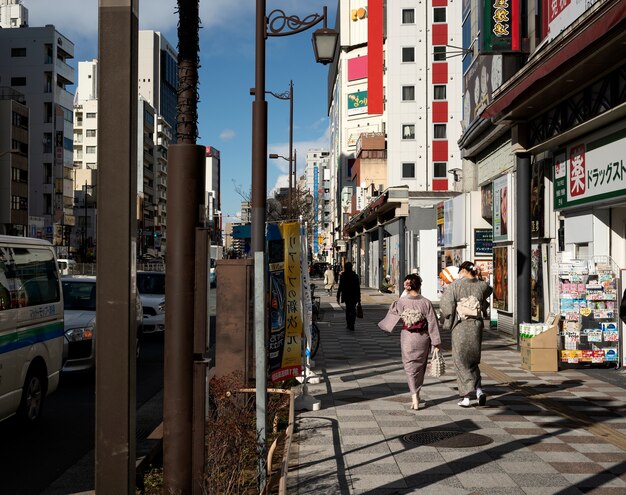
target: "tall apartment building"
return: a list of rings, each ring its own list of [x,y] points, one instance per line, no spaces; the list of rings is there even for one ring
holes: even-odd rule
[[[73,144],[73,94],[67,90],[74,82],[74,69],[66,63],[74,57],[74,44],[51,25],[43,27],[25,27],[0,29],[0,86],[9,86],[23,94],[30,112],[29,189],[29,225],[37,232],[41,230],[58,247],[59,254],[67,254],[66,231],[64,227],[74,225],[73,206],[73,162],[72,158]]]
[[[164,255],[166,249],[167,199],[167,153],[176,116],[176,92],[171,83],[177,84],[176,52],[161,34],[153,31],[139,31],[139,82],[137,172],[137,223],[140,234],[138,254]],[[98,87],[98,60],[79,62],[77,94],[75,99],[74,170],[76,196],[84,198],[83,189],[91,190],[96,198],[96,171],[98,167],[97,135]],[[87,241],[96,235],[95,212],[96,204],[92,201],[86,209],[80,200],[77,204],[77,217],[80,230],[84,228],[81,222],[87,222]],[[94,209],[93,214],[82,214],[89,209]],[[168,116],[160,114],[160,108],[164,109]],[[74,245],[85,241],[78,237]]]
[[[22,236],[34,234],[28,231],[28,202],[29,198],[28,185],[29,116],[29,110],[22,95],[11,88],[0,87],[0,234],[17,235]]]
[[[329,152],[326,150],[308,150],[306,156],[305,172],[306,182],[306,188],[312,196],[312,255],[316,258],[324,258],[331,251],[332,241],[330,194],[330,182],[331,172],[329,164]]]
[[[21,4],[21,0],[0,0],[0,28],[13,28],[28,27],[28,10]]]
[[[436,252],[436,220],[433,205],[455,194],[450,172],[460,168],[462,162],[456,141],[460,137],[462,113],[462,62],[454,46],[461,46],[461,5],[447,0],[435,0],[419,3],[409,0],[386,2],[382,0],[339,0],[337,23],[340,34],[340,47],[329,73],[329,114],[331,122],[331,189],[335,192],[332,204],[336,250],[344,257],[353,261],[366,284],[377,288],[386,274],[396,284],[413,268],[432,265],[436,280],[436,259],[428,254]]]
[[[140,95],[153,106],[157,113],[162,116],[173,131],[172,142],[176,141],[175,129],[176,125],[178,74],[177,51],[161,33],[142,29],[139,33],[138,48],[138,90]]]

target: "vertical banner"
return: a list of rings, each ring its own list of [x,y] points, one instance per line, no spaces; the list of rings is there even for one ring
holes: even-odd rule
[[[437,246],[440,247],[444,246],[444,204],[444,202],[437,203],[436,208],[437,233]]]
[[[282,243],[273,242],[269,249],[269,270],[270,308],[271,319],[268,356],[269,367],[273,383],[295,377],[302,373],[301,340],[303,327],[302,312],[302,303],[301,242],[300,227],[296,221],[282,224],[278,228],[282,237]],[[282,253],[277,248],[282,244],[283,248]],[[276,259],[282,255],[282,262]]]
[[[544,295],[546,291],[544,289],[544,277],[548,274],[544,274],[544,257],[541,244],[532,244],[531,249],[531,320],[537,322],[541,322],[545,320],[546,312],[545,313]]]
[[[494,309],[498,309],[504,311],[508,311],[508,251],[508,247],[496,247],[493,249],[494,255],[494,280],[493,303]]]
[[[532,164],[531,187],[530,205],[531,237],[539,238],[544,236],[545,213],[544,206],[544,166],[552,166],[548,160],[534,160]]]
[[[494,241],[509,240],[509,212],[510,208],[509,187],[509,174],[496,179],[493,183],[493,204],[494,208],[493,219],[493,225],[494,233],[493,237]]]
[[[489,184],[481,186],[481,217],[490,222],[491,222],[493,218],[493,187],[491,182]]]

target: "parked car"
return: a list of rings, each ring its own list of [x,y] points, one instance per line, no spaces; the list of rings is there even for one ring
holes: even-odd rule
[[[66,276],[61,279],[62,284],[64,308],[64,320],[63,371],[66,372],[90,370],[95,368],[96,352],[96,276]],[[139,296],[136,300],[137,328],[136,355],[139,356],[143,319],[143,312]]]
[[[210,260],[210,270],[209,274],[210,278],[210,286],[215,288],[217,279],[216,278],[216,260],[212,258]]]
[[[140,296],[143,309],[143,333],[145,334],[164,331],[165,327],[165,272],[137,271],[137,285]]]

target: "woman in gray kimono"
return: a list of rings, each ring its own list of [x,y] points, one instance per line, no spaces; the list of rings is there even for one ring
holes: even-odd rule
[[[408,294],[392,304],[385,318],[378,323],[379,328],[387,332],[391,333],[398,322],[402,319],[401,344],[401,355],[409,387],[412,397],[412,409],[417,410],[419,406],[419,396],[424,380],[428,357],[431,346],[438,349],[441,343],[439,331],[439,324],[434,310],[431,301],[419,294],[421,287],[421,278],[416,274],[410,274],[405,277],[403,285]]]
[[[462,399],[457,404],[462,407],[469,407],[471,398],[475,394],[478,404],[482,406],[486,404],[486,396],[481,387],[481,376],[479,366],[481,359],[481,350],[483,331],[483,322],[489,303],[488,299],[492,292],[492,288],[485,282],[479,279],[476,267],[470,261],[464,261],[459,268],[459,278],[449,285],[445,290],[441,299],[440,308],[442,316],[445,320],[450,320],[443,326],[450,328],[452,332],[452,356],[457,378],[458,392]]]

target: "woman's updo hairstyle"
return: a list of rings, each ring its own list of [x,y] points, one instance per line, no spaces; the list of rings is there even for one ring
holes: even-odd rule
[[[473,277],[477,276],[478,272],[475,266],[472,262],[468,261],[464,261],[459,267],[459,271],[464,270],[465,270],[470,273]]]
[[[419,292],[421,288],[422,280],[420,276],[416,274],[412,273],[412,274],[407,275],[404,280],[409,281],[410,287],[411,290]]]

